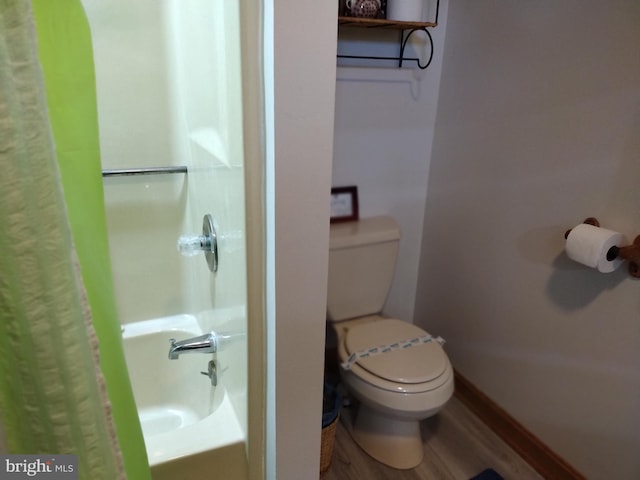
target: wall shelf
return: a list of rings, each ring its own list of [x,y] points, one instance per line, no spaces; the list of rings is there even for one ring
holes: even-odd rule
[[[338,25],[360,28],[376,28],[398,30],[402,30],[419,29],[436,27],[438,23],[432,22],[413,22],[397,21],[373,18],[366,18],[348,17],[340,16],[338,19]]]
[[[402,67],[404,61],[414,61],[420,69],[426,69],[430,64],[432,60],[434,51],[433,44],[433,40],[428,28],[433,28],[437,26],[440,0],[437,0],[436,7],[435,17],[434,21],[424,22],[411,22],[372,18],[365,18],[341,16],[338,17],[338,25],[344,27],[366,29],[375,29],[396,30],[400,32],[399,45],[399,55],[396,57],[378,56],[362,55],[344,55],[338,54],[337,58],[359,59],[392,60],[398,62],[398,68]],[[420,58],[408,58],[404,56],[406,46],[409,39],[415,32],[422,32],[427,36],[429,48],[428,59],[426,63],[422,64]]]

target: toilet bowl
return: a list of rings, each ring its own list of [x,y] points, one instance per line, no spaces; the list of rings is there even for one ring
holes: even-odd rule
[[[412,469],[421,463],[424,451],[420,430],[420,421],[437,413],[451,397],[454,389],[453,371],[450,363],[440,344],[436,340],[357,359],[348,369],[341,368],[341,379],[346,389],[359,403],[351,434],[358,445],[371,456],[382,463],[398,469]],[[340,361],[345,364],[353,353],[365,352],[371,348],[426,337],[428,333],[416,326],[401,320],[372,316],[347,322],[338,329],[338,353]]]
[[[342,381],[348,393],[358,401],[357,409],[351,435],[364,451],[383,464],[399,469],[411,469],[422,462],[423,448],[419,422],[437,413],[451,397],[454,389],[453,369],[440,343],[431,338],[427,332],[417,326],[405,321],[380,316],[392,282],[398,252],[400,233],[398,225],[390,216],[365,218],[358,221],[332,224],[330,230],[329,270],[327,304],[327,319],[334,329],[338,340],[338,355],[343,367],[340,372]],[[389,347],[374,350],[381,346]]]

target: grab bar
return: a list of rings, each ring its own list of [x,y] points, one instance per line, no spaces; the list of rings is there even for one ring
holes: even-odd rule
[[[180,173],[187,173],[187,166],[171,166],[169,167],[158,167],[136,168],[114,169],[108,169],[102,170],[102,177],[120,176],[143,175],[169,174]]]

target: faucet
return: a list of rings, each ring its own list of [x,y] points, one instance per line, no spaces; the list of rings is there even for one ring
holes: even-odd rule
[[[217,337],[214,331],[206,334],[188,339],[177,341],[174,338],[170,339],[170,347],[168,357],[170,360],[178,359],[181,354],[190,353],[217,353],[218,343]]]
[[[174,338],[170,339],[170,347],[168,357],[173,360],[178,359],[181,354],[190,353],[216,353],[218,350],[223,349],[239,340],[246,338],[246,333],[242,332],[211,332],[206,334],[188,339],[177,341]]]

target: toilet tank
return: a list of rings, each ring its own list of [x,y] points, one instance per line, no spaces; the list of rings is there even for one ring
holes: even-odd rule
[[[339,223],[332,224],[330,228],[330,242],[328,284],[327,319],[334,322],[379,313],[382,309],[391,285],[397,257],[400,235],[399,226],[391,217],[381,216],[363,219],[355,222]]]

